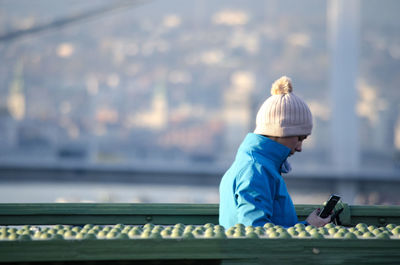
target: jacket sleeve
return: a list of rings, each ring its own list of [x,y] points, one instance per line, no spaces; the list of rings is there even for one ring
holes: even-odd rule
[[[255,226],[262,226],[266,223],[270,222],[273,215],[273,203],[275,195],[275,182],[273,177],[268,175],[263,168],[253,164],[249,164],[241,173],[237,180],[235,194],[236,203],[238,218],[238,222],[248,226],[250,225]]]

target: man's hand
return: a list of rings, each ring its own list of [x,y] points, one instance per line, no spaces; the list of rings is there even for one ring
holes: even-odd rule
[[[327,216],[329,217],[323,218],[319,217],[320,211],[321,211],[320,208],[318,208],[312,212],[307,218],[306,220],[308,224],[318,227],[321,227],[327,224],[331,221],[331,215]]]

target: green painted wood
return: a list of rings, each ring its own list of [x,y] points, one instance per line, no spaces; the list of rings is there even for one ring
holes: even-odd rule
[[[96,224],[113,224],[117,223],[134,224],[142,224],[150,222],[160,224],[174,224],[178,223],[193,224],[218,223],[218,204],[140,204],[118,203],[113,204],[97,203],[39,203],[37,204],[0,204],[0,225],[43,224],[62,224],[81,225],[89,223]],[[348,212],[346,216],[344,225],[351,226],[361,222],[374,225],[385,225],[389,223],[400,224],[400,206],[348,206]],[[295,205],[296,211],[300,220],[304,220],[312,210],[322,205]]]
[[[351,221],[350,226],[356,225],[358,223],[364,223],[374,225],[385,225],[389,223],[400,224],[400,206],[351,206]]]
[[[29,224],[33,225],[58,224],[76,225],[93,224],[102,225],[119,223],[124,224],[139,225],[147,223],[162,224],[174,224],[178,223],[189,224],[200,224],[211,223],[218,224],[218,217],[214,215],[212,216],[194,216],[180,215],[176,215],[123,215],[92,215],[86,216],[72,215],[74,216],[66,215],[50,215],[30,216],[32,215],[4,216],[0,217],[0,225],[24,225]]]
[[[161,224],[174,224],[178,223],[193,224],[218,223],[218,204],[139,204],[117,203],[113,204],[95,203],[65,203],[60,204],[54,203],[40,203],[38,204],[0,204],[0,225],[25,224],[67,224],[80,225],[89,223],[96,224],[113,224],[117,223],[142,224],[150,222]]]
[[[5,204],[0,204],[0,215],[16,215],[23,214],[28,215],[51,214],[63,214],[67,213],[73,215],[98,215],[105,214],[109,215],[142,214],[153,214],[174,215],[178,212],[187,215],[201,215],[218,214],[218,204],[203,204],[157,203],[75,203],[25,203],[7,203]]]
[[[177,239],[140,239],[136,240],[82,240],[40,241],[18,241],[0,242],[0,262],[87,261],[114,260],[204,260],[215,259],[230,262],[239,261],[250,261],[260,264],[384,264],[398,264],[400,257],[400,240],[375,240],[367,239],[363,240],[317,239],[197,239]]]

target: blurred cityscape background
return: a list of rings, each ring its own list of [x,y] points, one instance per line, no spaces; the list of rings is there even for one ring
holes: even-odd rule
[[[0,202],[173,202],[218,203],[218,181],[233,161],[237,148],[247,133],[254,130],[257,110],[269,95],[272,82],[284,74],[292,78],[295,92],[309,104],[314,118],[313,134],[305,141],[302,152],[289,159],[294,169],[285,178],[294,203],[321,203],[332,193],[341,193],[345,202],[353,204],[400,204],[400,34],[399,1],[393,0],[327,0],[278,0],[230,1],[184,0],[155,1],[0,0]]]

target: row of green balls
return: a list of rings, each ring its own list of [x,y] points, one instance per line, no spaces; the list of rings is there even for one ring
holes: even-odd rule
[[[362,238],[377,238],[381,239],[398,238],[400,234],[400,227],[393,224],[382,227],[368,226],[364,224],[359,224],[351,228],[329,224],[324,227],[318,228],[311,226],[305,226],[300,223],[287,229],[281,226],[268,223],[261,227],[246,226],[239,224],[226,230],[222,226],[209,223],[201,226],[177,224],[173,226],[163,226],[151,224],[146,224],[142,226],[135,226],[119,224],[112,226],[101,226],[88,224],[82,227],[77,226],[59,225],[48,227],[25,226],[21,228],[14,228],[4,227],[0,228],[0,240],[63,239],[114,239],[143,238],[239,238],[243,237],[252,238],[309,238],[347,238],[351,239]]]

